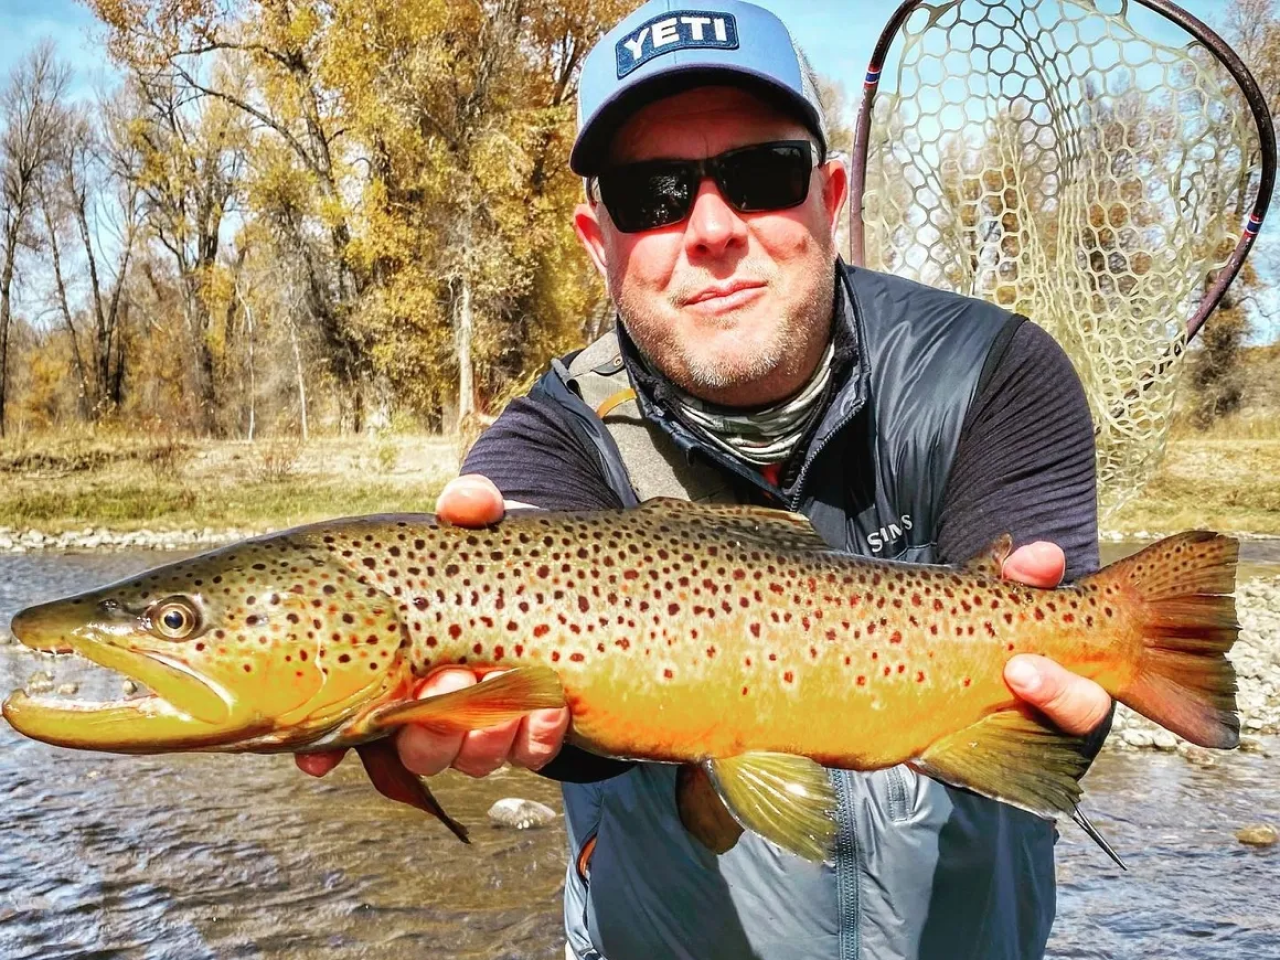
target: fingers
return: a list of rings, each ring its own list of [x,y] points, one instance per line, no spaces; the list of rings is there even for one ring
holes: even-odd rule
[[[522,720],[513,742],[510,755],[511,762],[531,770],[539,770],[553,759],[559,752],[568,729],[571,714],[567,708],[534,711]]]
[[[295,754],[295,763],[303,772],[316,777],[322,777],[335,768],[345,755],[346,749],[338,749],[305,754]]]
[[[460,751],[464,737],[462,733],[443,733],[420,726],[408,725],[397,734],[397,750],[404,765],[412,772],[420,776],[432,776],[441,772],[452,764]],[[438,695],[467,687],[478,682],[473,672],[465,669],[447,669],[434,674],[419,691],[419,697]]]
[[[1061,581],[1065,573],[1065,554],[1059,546],[1048,542],[1040,541],[1019,547],[1006,560],[1002,569],[1002,574],[1005,578],[1023,583],[1030,586],[1044,588],[1056,587]]]
[[[1015,695],[1042,711],[1059,727],[1068,733],[1080,735],[1091,733],[1105,720],[1111,710],[1111,698],[1102,687],[1090,680],[1072,673],[1048,658],[1024,654],[1012,658],[1005,667],[1004,675],[1006,682]]]
[[[502,496],[497,487],[488,478],[472,474],[458,477],[446,484],[437,501],[436,513],[442,520],[455,525],[467,527],[484,526],[495,523],[503,517],[505,510]]]
[[[565,709],[535,711],[522,719],[462,734],[445,734],[423,727],[408,725],[398,734],[397,748],[402,761],[409,770],[420,776],[433,776],[451,766],[468,776],[483,777],[492,773],[508,761],[535,770],[549,762],[559,751],[569,724],[569,711]],[[433,675],[419,691],[419,696],[433,696],[470,686],[478,681],[473,672],[463,669],[449,669]]]

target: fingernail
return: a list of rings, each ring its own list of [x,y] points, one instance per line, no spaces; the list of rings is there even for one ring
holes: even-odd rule
[[[1012,686],[1024,693],[1033,693],[1040,687],[1042,680],[1041,675],[1034,665],[1023,660],[1015,659],[1008,664],[1005,671],[1006,681]]]

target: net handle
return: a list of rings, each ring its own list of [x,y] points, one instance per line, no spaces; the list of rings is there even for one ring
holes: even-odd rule
[[[1233,253],[1187,323],[1186,342],[1194,337],[1240,271],[1257,238],[1270,203],[1276,176],[1276,137],[1266,98],[1247,66],[1229,45],[1206,24],[1169,0],[1132,0],[1176,23],[1202,44],[1229,73],[1239,86],[1254,119],[1259,139],[1261,170],[1258,196]],[[850,257],[855,266],[865,266],[865,234],[863,216],[871,113],[885,59],[903,23],[928,0],[905,0],[894,13],[879,37],[868,69],[858,114],[851,168],[851,186],[849,210]]]

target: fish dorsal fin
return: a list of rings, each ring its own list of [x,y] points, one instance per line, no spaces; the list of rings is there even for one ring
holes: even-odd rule
[[[838,827],[836,819],[837,801],[828,771],[809,758],[789,754],[754,752],[734,757],[707,761],[706,768],[719,795],[728,811],[738,823],[799,857],[815,862],[832,860]]]
[[[1013,540],[1010,534],[1005,533],[989,544],[963,564],[963,569],[972,574],[996,578],[1001,578],[1004,563],[1012,551]]]
[[[747,543],[776,550],[826,551],[831,549],[813,527],[808,517],[797,513],[754,505],[705,504],[672,498],[655,498],[646,501],[637,509],[658,518],[666,516],[683,524],[696,524],[729,538],[735,538]]]

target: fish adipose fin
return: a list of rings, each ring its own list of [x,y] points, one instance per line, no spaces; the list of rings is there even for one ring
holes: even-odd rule
[[[756,752],[730,758],[707,761],[706,768],[717,791],[729,812],[738,823],[800,857],[816,862],[831,860],[838,827],[835,817],[837,801],[827,769],[807,758],[787,754]]]
[[[437,817],[464,843],[470,843],[466,828],[447,814],[422,781],[404,766],[391,740],[383,739],[359,745],[356,750],[370,779],[379,792],[390,799],[407,804]]]
[[[971,574],[990,577],[999,579],[1002,575],[1004,563],[1012,551],[1013,541],[1012,536],[1007,533],[1002,535],[963,564],[962,569]]]
[[[1227,749],[1238,746],[1240,721],[1236,706],[1236,673],[1227,656],[1239,632],[1233,593],[1239,548],[1237,540],[1209,532],[1195,531],[1167,538],[1095,574],[1087,581],[1103,589],[1112,584],[1142,601],[1136,615],[1143,645],[1134,677],[1115,695],[1121,702],[1181,737],[1200,746]]]
[[[370,718],[371,729],[383,729],[410,724],[417,724],[444,731],[463,731],[481,729],[521,718],[533,710],[565,707],[564,691],[559,677],[551,668],[534,666],[515,668],[465,688],[422,699],[392,704],[378,710]]]
[[[676,804],[681,821],[688,833],[714,854],[723,855],[734,846],[743,833],[743,827],[728,813],[715,788],[706,769],[702,765],[684,764],[678,768],[676,783]]]

